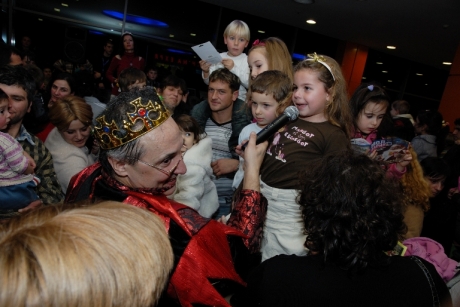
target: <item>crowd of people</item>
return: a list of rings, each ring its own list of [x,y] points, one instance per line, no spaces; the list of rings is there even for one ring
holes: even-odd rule
[[[107,40],[97,60],[74,63],[60,59],[51,67],[39,68],[33,64],[34,52],[2,47],[0,74],[0,285],[0,306],[154,306],[376,306],[460,306],[460,213],[460,117],[452,133],[437,110],[425,110],[412,115],[408,101],[391,99],[383,86],[374,82],[360,84],[348,98],[347,85],[338,62],[330,56],[313,53],[294,65],[286,44],[276,36],[251,42],[248,24],[236,19],[229,24],[223,34],[228,51],[221,53],[222,61],[216,65],[200,60],[201,76],[209,91],[198,103],[188,95],[187,81],[173,74],[158,79],[158,71],[135,52],[134,34],[126,32],[121,35],[122,52],[112,57],[114,42]],[[297,113],[265,142],[258,143],[256,136],[291,107]]]

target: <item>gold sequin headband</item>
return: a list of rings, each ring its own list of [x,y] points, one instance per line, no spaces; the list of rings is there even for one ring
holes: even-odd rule
[[[326,63],[326,60],[324,56],[319,55],[318,56],[316,52],[312,53],[314,54],[310,54],[306,55],[309,57],[305,60],[313,61],[321,63],[324,67],[326,67],[331,74],[333,78],[334,82],[335,81],[335,77],[330,66]]]

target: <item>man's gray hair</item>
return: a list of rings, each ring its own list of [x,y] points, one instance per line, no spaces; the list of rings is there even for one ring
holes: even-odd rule
[[[148,101],[161,101],[153,87],[147,87],[143,89],[133,91],[120,93],[114,100],[110,101],[106,108],[97,118],[105,116],[105,120],[108,124],[113,120],[117,127],[123,127],[123,121],[130,121],[127,114],[134,111],[130,102],[140,97],[142,104],[147,104]],[[137,162],[138,159],[144,155],[146,149],[140,144],[139,138],[136,139],[116,148],[105,150],[101,148],[99,156],[99,160],[103,168],[109,175],[113,175],[113,170],[108,160],[109,157],[119,161],[122,161],[132,165]],[[139,120],[133,127],[135,130],[144,124]],[[95,126],[99,125],[99,123],[95,122]],[[119,130],[123,133],[123,128]]]

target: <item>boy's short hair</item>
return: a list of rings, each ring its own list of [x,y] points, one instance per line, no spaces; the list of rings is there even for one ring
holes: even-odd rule
[[[217,81],[221,81],[225,83],[228,83],[232,93],[238,90],[239,90],[240,84],[240,78],[228,70],[227,68],[221,68],[214,71],[213,71],[209,77],[209,83]]]
[[[168,76],[164,78],[161,84],[161,91],[162,91],[168,86],[170,86],[176,88],[180,88],[183,94],[186,94],[188,90],[187,87],[185,80],[174,75],[168,75]]]
[[[112,201],[108,201],[94,205],[67,208],[62,205],[56,205],[40,208],[11,221],[0,230],[0,266],[2,273],[0,280],[1,291],[0,306],[153,306],[161,295],[169,276],[173,263],[172,249],[163,222],[154,214],[144,209]]]
[[[281,114],[284,110],[290,103],[292,94],[292,82],[290,78],[284,73],[280,71],[274,70],[269,70],[259,74],[252,82],[250,86],[249,95],[255,92],[256,93],[271,95],[278,102],[278,106],[276,111],[277,115]]]
[[[129,86],[136,83],[137,80],[139,83],[146,82],[147,77],[143,71],[137,68],[133,67],[130,67],[125,69],[120,73],[119,79],[118,77],[118,82],[120,89],[124,92],[129,91]]]
[[[224,32],[224,37],[227,37],[231,35],[237,35],[247,40],[248,42],[250,39],[250,31],[248,26],[244,21],[238,20],[234,20],[227,26]]]

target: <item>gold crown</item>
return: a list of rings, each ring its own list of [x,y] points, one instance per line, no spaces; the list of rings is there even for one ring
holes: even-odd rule
[[[123,119],[123,125],[121,129],[117,126],[113,120],[111,123],[107,123],[104,115],[95,119],[98,123],[94,128],[94,133],[99,142],[102,149],[111,149],[116,148],[136,139],[159,126],[170,117],[170,114],[161,102],[149,100],[146,106],[141,103],[141,97],[140,97],[128,103],[135,108],[133,112],[127,112],[126,114],[129,121]],[[137,121],[142,121],[143,125],[138,129],[133,129]]]

